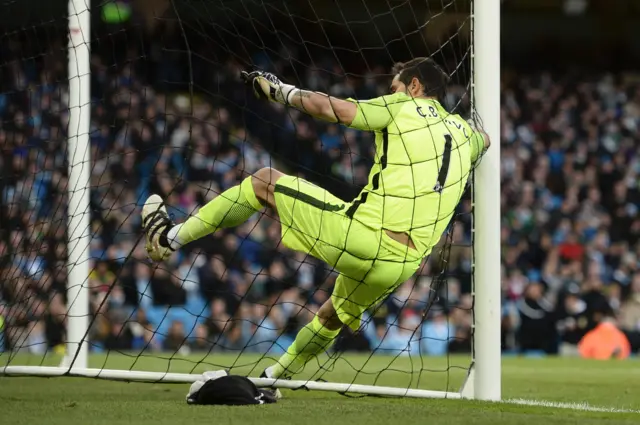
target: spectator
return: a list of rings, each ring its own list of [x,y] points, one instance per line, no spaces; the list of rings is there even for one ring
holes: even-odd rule
[[[619,320],[621,330],[625,333],[630,342],[632,351],[637,353],[640,349],[640,272],[636,272],[633,276],[630,287],[630,290],[626,300],[621,304]]]
[[[182,322],[175,320],[171,322],[171,323],[166,337],[164,341],[163,348],[168,351],[177,352],[185,345],[186,338],[184,326]]]
[[[451,340],[455,337],[456,330],[454,326],[450,324],[448,319],[444,312],[435,308],[432,311],[432,315],[431,319],[425,322],[422,328],[422,353],[428,355],[442,356],[446,354]]]
[[[125,314],[112,312],[109,320],[110,326],[109,333],[104,342],[104,349],[109,350],[122,351],[131,350],[133,345],[133,335],[131,331]]]
[[[420,351],[420,335],[419,337],[421,319],[413,313],[407,313],[402,316],[397,324],[393,324],[389,327],[382,325],[378,327],[378,337],[380,341],[376,351],[381,354],[388,355],[419,355]]]
[[[561,343],[559,349],[559,354],[569,356],[578,355],[578,344],[589,329],[589,322],[586,302],[582,299],[579,288],[575,284],[568,289],[564,297],[564,302],[559,305],[557,312],[558,317],[557,328],[561,336]]]
[[[621,329],[631,332],[640,332],[640,271],[634,274],[630,287],[630,292],[626,300],[622,305],[620,309],[620,325]]]
[[[230,317],[227,312],[227,306],[225,300],[221,298],[217,298],[212,301],[211,306],[211,311],[209,317],[205,320],[205,325],[208,330],[208,334],[215,342],[228,330],[227,327],[230,327]]]
[[[190,341],[189,347],[194,351],[210,352],[215,346],[215,342],[209,335],[209,330],[206,324],[198,324],[196,327],[194,337]]]
[[[624,333],[619,330],[616,325],[614,320],[610,318],[605,318],[592,330],[587,333],[578,345],[580,355],[585,358],[601,360],[618,359],[624,359],[628,357],[630,353],[630,345]]]
[[[518,304],[518,308],[520,315],[519,341],[520,349],[524,351],[547,351],[552,343],[554,334],[552,313],[553,305],[544,297],[543,286],[537,282],[533,282],[528,284],[524,291],[524,295]]]

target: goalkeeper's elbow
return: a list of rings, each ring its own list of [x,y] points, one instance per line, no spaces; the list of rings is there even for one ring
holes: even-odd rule
[[[324,113],[329,121],[345,125],[350,125],[355,118],[357,111],[357,107],[355,103],[348,101],[331,97],[327,107],[325,109]]]

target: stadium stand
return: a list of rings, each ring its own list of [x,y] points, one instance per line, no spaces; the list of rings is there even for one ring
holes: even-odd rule
[[[349,200],[366,181],[371,155],[371,136],[334,125],[322,125],[275,105],[262,105],[249,98],[238,77],[240,65],[230,60],[217,68],[196,63],[196,74],[209,75],[219,97],[196,91],[192,98],[182,83],[173,87],[168,81],[190,81],[178,54],[145,56],[132,45],[116,60],[103,45],[94,52],[93,65],[91,265],[92,311],[98,313],[91,329],[92,350],[125,350],[146,347],[157,350],[282,350],[305,321],[295,315],[304,306],[319,306],[327,298],[335,275],[313,260],[286,252],[279,242],[279,224],[266,217],[191,245],[174,257],[168,271],[148,265],[140,237],[139,207],[150,192],[166,196],[174,219],[182,221],[200,205],[254,171],[275,162]],[[503,73],[502,134],[503,349],[507,352],[575,354],[579,340],[606,317],[616,319],[636,352],[640,346],[640,151],[637,144],[640,121],[640,86],[635,75],[599,74]],[[64,339],[66,158],[65,139],[67,90],[64,86],[65,51],[62,41],[43,54],[33,40],[4,46],[0,102],[0,219],[3,224],[0,233],[0,315],[5,319],[0,348],[34,350],[57,347]],[[423,353],[436,355],[470,350],[471,312],[471,259],[469,250],[452,251],[445,299],[421,326],[420,315],[427,302],[434,261],[390,298],[360,335],[350,335],[338,344],[339,349],[402,351],[419,325]],[[300,83],[309,88],[331,87],[332,94],[365,98],[385,94],[388,82],[368,76],[360,82],[309,69]],[[469,223],[463,217],[453,229],[455,242],[469,241]],[[278,68],[283,64],[255,56],[254,63]],[[389,322],[399,321],[381,342]],[[447,104],[458,102],[454,86]],[[34,57],[33,61],[10,61],[19,57]],[[470,202],[464,203],[461,213],[470,212]],[[336,71],[328,57],[326,68]]]

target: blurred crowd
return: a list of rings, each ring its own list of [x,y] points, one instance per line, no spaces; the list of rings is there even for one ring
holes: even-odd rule
[[[179,223],[207,202],[261,167],[272,166],[303,176],[349,201],[365,185],[373,151],[372,135],[317,121],[278,105],[257,103],[239,80],[240,64],[230,60],[208,66],[197,62],[195,73],[208,74],[216,89],[172,90],[167,81],[189,81],[178,55],[151,43],[148,56],[131,46],[117,61],[96,51],[92,57],[90,264],[91,320],[89,338],[92,350],[238,351],[282,352],[330,294],[337,274],[315,259],[288,250],[280,242],[279,223],[266,211],[235,230],[220,232],[187,246],[164,265],[152,265],[146,259],[139,221],[140,206],[151,192],[165,197],[172,217]],[[585,334],[607,320],[623,330],[635,351],[640,327],[640,221],[638,217],[640,170],[638,127],[640,123],[640,86],[632,75],[504,74],[502,98],[502,227],[503,349],[512,352],[573,353]],[[62,41],[33,61],[5,61],[2,70],[0,148],[0,348],[42,353],[65,342],[67,254],[75,245],[66,243],[68,88],[64,85],[66,60]],[[416,353],[431,355],[470,351],[472,310],[471,202],[465,196],[443,249],[437,248],[415,277],[404,284],[386,301],[368,312],[358,334],[345,330],[336,347],[341,350],[374,350],[383,354]],[[384,68],[376,68],[360,79],[346,78],[339,66],[328,57],[298,77],[302,86],[346,97],[371,98],[389,92]],[[469,112],[464,86],[452,86],[443,102],[463,115]],[[252,63],[288,74],[287,61],[272,61],[257,53]],[[23,44],[7,43],[3,57],[19,58]]]
[[[504,296],[503,337],[504,347],[513,350],[568,354],[575,353],[582,338],[601,324],[613,325],[623,331],[633,351],[639,349],[640,309],[640,82],[638,74],[558,75],[547,73],[527,75],[505,73],[503,80],[502,105],[502,238],[503,250],[502,283]]]

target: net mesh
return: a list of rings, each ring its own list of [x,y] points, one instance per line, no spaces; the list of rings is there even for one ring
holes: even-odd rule
[[[448,110],[471,118],[470,1],[254,1],[140,2],[132,15],[128,2],[93,5],[91,44],[91,199],[90,276],[82,284],[90,289],[90,324],[85,336],[90,348],[91,368],[197,373],[225,367],[235,373],[256,376],[282,354],[332,291],[338,272],[309,255],[289,250],[281,243],[280,224],[273,212],[258,214],[236,229],[221,231],[186,246],[164,264],[151,264],[146,257],[140,219],[141,206],[151,192],[164,195],[171,218],[180,223],[217,195],[261,168],[272,167],[309,180],[349,203],[365,185],[374,157],[373,135],[310,119],[294,109],[257,101],[238,78],[241,70],[257,68],[275,73],[288,83],[344,98],[368,99],[389,93],[391,64],[419,56],[431,56],[452,76],[443,104]],[[5,25],[2,49],[0,208],[2,227],[0,242],[0,365],[57,365],[64,353],[68,323],[66,290],[69,265],[67,250],[68,130],[67,17],[56,3],[30,17],[16,11],[26,6],[9,2],[23,22]],[[466,193],[445,235],[415,275],[389,297],[366,312],[359,332],[343,329],[333,349],[309,363],[299,378],[306,379],[458,391],[470,363],[472,332],[472,201]]]

